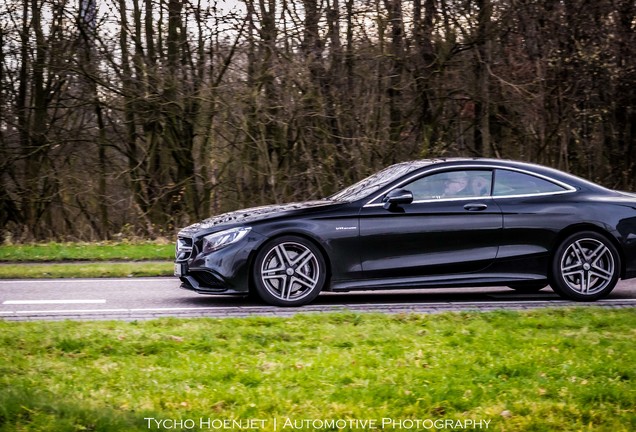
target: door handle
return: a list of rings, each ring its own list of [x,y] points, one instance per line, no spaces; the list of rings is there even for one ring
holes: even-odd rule
[[[465,205],[464,204],[464,209],[468,211],[482,211],[487,209],[489,207],[485,204],[481,203],[470,203]]]

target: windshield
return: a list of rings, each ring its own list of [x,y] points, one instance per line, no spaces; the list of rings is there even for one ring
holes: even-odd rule
[[[431,163],[431,161],[412,161],[398,164],[390,166],[352,185],[327,198],[338,201],[355,201],[372,194],[393,181],[408,173]]]

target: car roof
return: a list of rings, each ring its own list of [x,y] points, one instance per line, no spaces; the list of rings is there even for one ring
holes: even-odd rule
[[[451,157],[447,158],[438,158],[424,159],[407,162],[402,163],[415,165],[413,172],[420,169],[429,167],[433,165],[439,165],[451,167],[458,166],[469,163],[472,165],[482,165],[485,167],[492,167],[515,168],[546,176],[580,188],[600,190],[608,190],[602,186],[591,181],[557,169],[534,163],[514,160],[476,157],[472,158],[466,157]]]

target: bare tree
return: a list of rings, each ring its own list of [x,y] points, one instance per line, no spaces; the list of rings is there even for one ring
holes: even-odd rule
[[[616,188],[636,189],[636,71],[636,6],[632,0],[566,0],[552,3],[535,0],[246,0],[229,9],[225,2],[164,0],[117,0],[104,5],[93,0],[6,0],[0,7],[0,227],[5,238],[28,240],[54,238],[104,239],[130,235],[155,236],[171,235],[176,228],[213,213],[266,203],[320,198],[392,162],[422,157],[479,155],[530,160],[562,168]]]

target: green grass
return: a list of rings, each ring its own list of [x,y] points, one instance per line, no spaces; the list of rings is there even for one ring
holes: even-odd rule
[[[0,262],[10,262],[14,263],[25,262],[77,261],[125,261],[148,260],[166,260],[171,261],[174,257],[174,244],[167,242],[112,242],[90,243],[52,243],[30,244],[6,244],[0,245]]]
[[[55,243],[0,245],[0,279],[27,278],[122,277],[169,276],[173,274],[174,244],[165,242],[147,242],[112,242],[90,243]]]
[[[274,418],[280,431],[328,429],[312,427],[328,420],[376,421],[378,431],[383,417],[398,421],[414,420],[489,421],[489,431],[636,431],[636,346],[636,314],[632,311],[583,308],[535,311],[396,316],[347,314],[298,316],[291,318],[206,319],[165,319],[140,322],[0,322],[0,431],[81,431],[218,430],[199,426],[201,420],[264,420],[262,428],[249,430],[274,430]],[[158,427],[144,419],[194,421],[195,428]],[[394,428],[400,423],[392,423],[382,430],[426,430],[422,428]],[[284,427],[288,418],[301,428]],[[366,430],[355,425],[337,430]]]
[[[172,262],[147,262],[139,261],[137,262],[111,262],[107,263],[91,262],[69,263],[41,264],[0,264],[0,279],[59,278],[92,278],[170,276],[173,275],[174,266]]]

